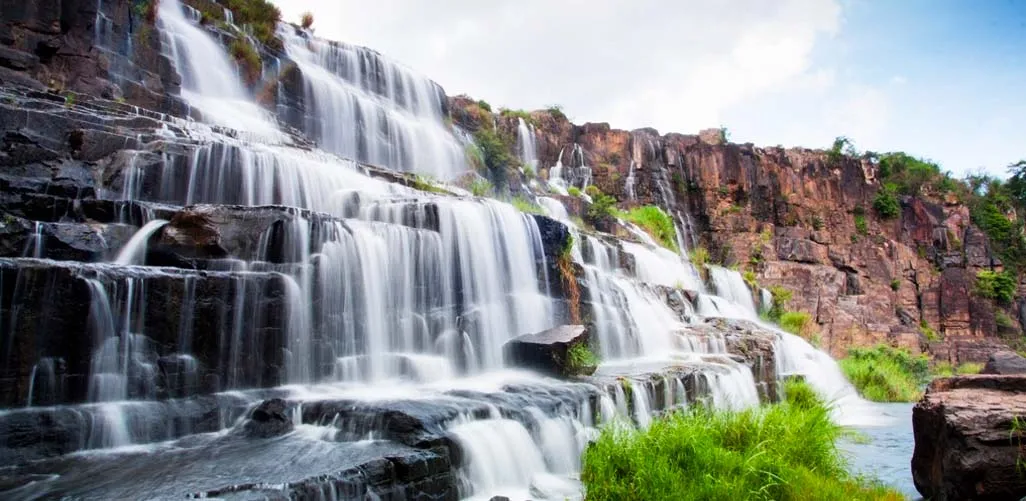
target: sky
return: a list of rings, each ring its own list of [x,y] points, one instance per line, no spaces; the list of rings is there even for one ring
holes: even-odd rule
[[[287,21],[298,22],[303,12],[312,11],[317,36],[369,46],[437,81],[451,95],[464,93],[497,106],[531,110],[558,104],[575,123],[607,122],[615,128],[653,127],[662,132],[695,133],[703,128],[726,127],[733,142],[827,148],[837,136],[851,137],[859,151],[902,151],[934,161],[957,176],[981,170],[1004,176],[1007,165],[1026,157],[1026,0],[487,0],[331,0],[275,0]]]

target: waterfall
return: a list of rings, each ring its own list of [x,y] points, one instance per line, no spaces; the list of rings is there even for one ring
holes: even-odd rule
[[[159,231],[169,222],[157,219],[149,222],[137,231],[129,241],[125,245],[119,253],[114,262],[121,265],[140,264],[145,258],[148,240],[158,231]]]
[[[738,271],[725,268],[718,266],[712,265],[707,267],[711,279],[716,292],[718,296],[738,305],[753,317],[757,315],[758,311],[755,304],[751,290]]]
[[[161,0],[159,4],[158,25],[162,34],[163,50],[173,63],[182,80],[182,95],[190,105],[201,112],[205,121],[243,131],[271,140],[283,140],[284,136],[278,130],[271,116],[252,101],[242,84],[237,70],[222,47],[202,28],[198,26],[196,16],[191,19],[185,18],[184,9],[192,9],[181,4],[179,0]]]
[[[530,168],[533,172],[537,173],[537,166],[538,164],[536,139],[534,127],[527,124],[523,119],[518,117],[518,135],[519,155],[524,168]]]
[[[437,84],[369,49],[336,42],[325,42],[284,26],[278,33],[285,41],[286,51],[302,75],[308,102],[303,128],[324,149],[350,158],[399,170],[427,174],[442,179],[449,179],[468,169],[463,147],[446,126],[444,120],[445,94]]]

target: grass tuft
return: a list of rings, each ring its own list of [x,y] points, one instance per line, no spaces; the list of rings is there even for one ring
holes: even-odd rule
[[[632,222],[642,228],[664,247],[675,252],[679,253],[679,249],[676,239],[676,229],[672,218],[660,208],[653,205],[634,208],[620,215],[625,219]]]

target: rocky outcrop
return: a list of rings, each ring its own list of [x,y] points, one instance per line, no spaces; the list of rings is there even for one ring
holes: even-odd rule
[[[590,353],[589,342],[589,332],[584,325],[564,325],[533,334],[526,334],[513,339],[504,344],[503,351],[507,362],[515,366],[533,369],[546,374],[562,377],[592,374],[596,368],[594,360],[580,361],[573,351],[578,350]]]
[[[286,402],[281,399],[270,399],[259,404],[256,408],[252,410],[248,418],[243,425],[242,430],[245,435],[252,438],[271,438],[290,432],[294,429],[294,422],[288,414],[289,409]]]
[[[985,365],[980,374],[1002,375],[1026,374],[1026,358],[1012,351],[1000,351],[990,354]]]
[[[940,501],[951,500],[1005,500],[1018,499],[1026,495],[1026,479],[1021,468],[1024,456],[1024,434],[1019,421],[1026,413],[1026,376],[979,375],[939,379],[930,384],[923,398],[913,409],[915,448],[912,461],[913,479],[918,490],[924,497]]]

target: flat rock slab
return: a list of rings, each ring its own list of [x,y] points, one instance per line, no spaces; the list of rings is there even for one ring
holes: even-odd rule
[[[1026,458],[1026,435],[1013,431],[1013,419],[1026,416],[1026,376],[1006,375],[977,375],[938,379],[931,383],[924,397],[913,409],[915,448],[911,464],[914,482],[918,491],[925,497],[936,501],[955,500],[1000,500],[1019,499],[1026,495],[1026,472],[1020,472],[1016,465]]]
[[[999,351],[991,354],[981,372],[983,374],[995,374],[999,375],[1020,374],[1026,374],[1026,358],[1012,351]]]
[[[587,345],[589,336],[587,328],[582,325],[563,325],[537,333],[521,335],[507,342],[503,347],[505,359],[515,366],[532,369],[548,375],[559,377],[572,376],[575,368],[571,365],[569,355],[571,347],[576,344],[582,344]],[[590,372],[595,372],[593,367]]]

